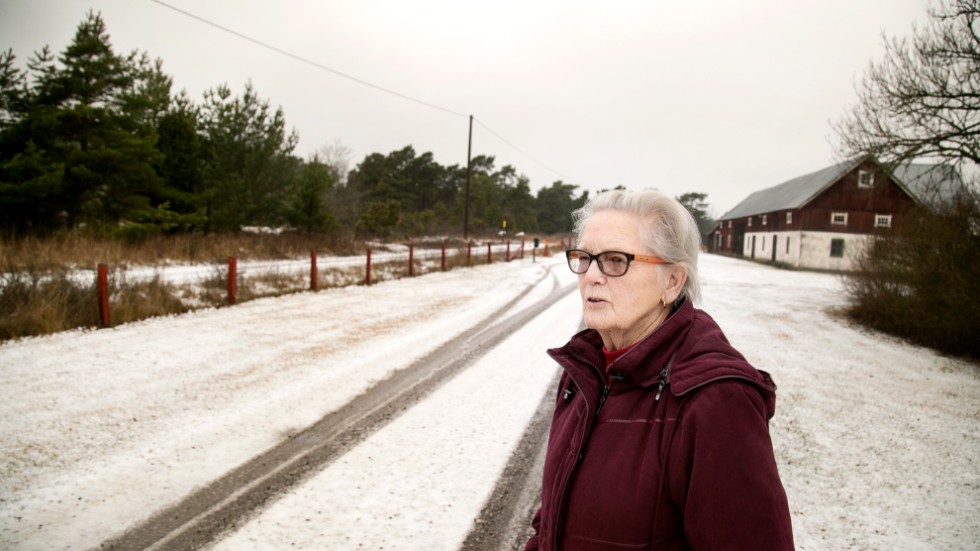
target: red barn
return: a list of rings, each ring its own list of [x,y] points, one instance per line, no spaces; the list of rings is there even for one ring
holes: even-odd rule
[[[708,244],[711,251],[806,268],[845,271],[855,268],[854,262],[871,236],[889,233],[901,225],[904,213],[918,203],[930,203],[949,199],[962,188],[962,181],[953,171],[939,165],[921,164],[903,164],[890,173],[871,157],[854,161],[842,162],[751,194],[722,217],[712,234]]]

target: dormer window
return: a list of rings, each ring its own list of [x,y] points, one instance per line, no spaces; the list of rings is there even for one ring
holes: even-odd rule
[[[872,172],[868,170],[858,170],[858,188],[872,188],[874,183],[874,178]]]

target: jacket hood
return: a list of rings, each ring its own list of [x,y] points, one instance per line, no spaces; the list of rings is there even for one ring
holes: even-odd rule
[[[681,396],[704,385],[723,379],[733,379],[745,382],[755,387],[765,399],[769,417],[774,416],[776,387],[768,373],[756,369],[731,345],[716,322],[704,311],[694,308],[689,300],[684,300],[675,310],[673,314],[649,335],[612,363],[607,369],[612,382],[610,393],[626,392],[639,387],[659,385],[666,370],[666,388],[676,396]],[[586,329],[573,337],[564,347],[548,350],[549,354],[568,370],[570,361],[591,366],[595,372],[604,365],[601,338],[597,330]]]

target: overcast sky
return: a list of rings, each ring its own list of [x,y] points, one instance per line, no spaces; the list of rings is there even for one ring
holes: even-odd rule
[[[559,179],[593,191],[622,184],[629,188],[656,188],[675,196],[690,191],[706,192],[713,214],[722,215],[750,193],[835,163],[832,125],[855,100],[854,88],[870,61],[883,57],[883,36],[906,36],[927,21],[928,0],[705,0],[591,1],[353,0],[349,1],[165,0],[167,4],[324,67],[414,99],[410,101],[270,50],[150,0],[0,0],[0,49],[12,48],[21,63],[46,44],[60,54],[89,9],[101,13],[117,54],[140,50],[164,61],[163,70],[174,78],[174,93],[184,88],[197,103],[206,89],[227,83],[238,96],[250,80],[260,97],[281,108],[301,139],[295,153],[303,158],[325,145],[341,144],[351,150],[351,168],[371,152],[388,153],[411,144],[419,154],[430,150],[439,164],[466,166],[469,115],[474,115],[473,154],[487,154],[529,176],[534,191]]]

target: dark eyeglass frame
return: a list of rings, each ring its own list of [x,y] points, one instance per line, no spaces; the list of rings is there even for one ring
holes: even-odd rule
[[[640,255],[618,251],[605,251],[595,254],[579,249],[569,249],[565,251],[567,263],[570,270],[574,273],[581,275],[587,273],[593,261],[597,263],[600,272],[608,277],[621,277],[627,273],[632,262],[639,262],[653,264],[674,264],[656,256],[644,255]],[[606,271],[601,257],[611,254],[620,255],[626,258],[626,264],[622,273],[611,274]],[[573,255],[578,255],[582,257],[589,256],[589,261],[582,270],[580,260],[579,262],[580,270],[578,271],[572,267]],[[610,259],[606,257],[607,262]]]

